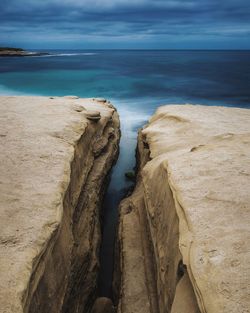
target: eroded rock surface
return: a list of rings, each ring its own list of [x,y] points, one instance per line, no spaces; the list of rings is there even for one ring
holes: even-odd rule
[[[186,105],[182,106],[174,105],[159,108],[148,124],[139,134],[138,151],[138,163],[139,171],[136,187],[132,195],[121,203],[118,247],[120,256],[116,270],[115,289],[119,288],[118,299],[118,312],[127,313],[245,313],[250,312],[250,283],[249,279],[250,267],[250,252],[249,248],[250,234],[250,111],[243,109]]]
[[[91,313],[115,313],[115,310],[112,302],[111,299],[104,297],[100,297],[96,299],[91,311]]]
[[[98,256],[100,241],[99,208],[105,188],[105,179],[117,155],[119,136],[119,122],[117,113],[112,106],[90,99],[79,99],[75,97],[62,98],[28,97],[0,97],[1,120],[0,127],[1,154],[0,169],[1,174],[0,185],[0,215],[0,312],[9,313],[29,312],[33,313],[89,312],[96,296],[97,275],[99,267]],[[88,111],[99,111],[98,121],[91,121],[85,116]],[[97,155],[96,150],[97,144],[99,148]]]

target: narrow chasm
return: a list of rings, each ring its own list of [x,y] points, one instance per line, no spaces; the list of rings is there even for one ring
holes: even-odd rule
[[[116,302],[116,291],[113,286],[115,261],[117,257],[117,247],[116,243],[119,220],[119,205],[123,198],[125,198],[131,192],[134,187],[134,167],[136,162],[135,157],[135,153],[137,141],[137,131],[142,123],[138,123],[138,121],[128,121],[128,119],[121,119],[126,120],[121,126],[121,130],[120,151],[118,159],[111,171],[108,183],[108,187],[104,197],[103,205],[101,211],[101,223],[102,237],[100,253],[100,268],[98,286],[98,296],[94,306],[92,312],[103,312],[106,303],[109,298],[112,302],[112,307]],[[115,311],[114,306],[110,312]]]
[[[73,259],[76,260],[73,265],[69,287],[70,292],[66,295],[62,312],[90,312],[94,301],[97,297],[97,280],[99,272],[99,255],[101,240],[101,233],[100,216],[102,201],[107,189],[107,182],[111,165],[115,163],[117,158],[119,149],[117,140],[118,136],[117,127],[115,132],[111,121],[106,127],[102,136],[97,139],[94,145],[93,150],[95,160],[80,194],[76,208],[73,215],[73,226],[74,246],[72,252]],[[84,251],[83,258],[76,257],[80,255]],[[116,153],[111,152],[115,149]],[[86,231],[88,235],[86,239]],[[95,280],[96,284],[93,286]],[[83,231],[85,234],[83,237]]]
[[[119,117],[115,109],[110,106],[112,114],[104,117],[102,123],[94,121],[89,122],[86,132],[81,136],[74,148],[74,156],[71,162],[71,167],[69,183],[63,201],[63,214],[61,224],[57,227],[47,248],[37,261],[30,279],[29,287],[23,297],[24,312],[77,313],[90,313],[94,302],[97,297],[98,277],[100,267],[99,256],[101,239],[100,215],[103,198],[107,188],[107,178],[111,169],[117,158],[120,135]]]
[[[79,140],[71,166],[71,179],[64,201],[65,208],[61,226],[53,239],[53,246],[44,253],[34,272],[27,295],[27,312],[74,313],[180,313],[200,313],[190,277],[179,249],[179,222],[171,189],[169,185],[167,172],[162,170],[162,165],[151,158],[150,147],[142,131],[139,131],[138,140],[135,129],[141,127],[143,122],[128,124],[128,119],[120,129],[118,115],[115,110],[113,115],[103,127],[97,128],[97,124],[89,124],[89,135]],[[147,172],[148,165],[153,167],[150,176]],[[155,183],[157,179],[165,188],[161,188]],[[86,154],[85,147],[91,147]]]
[[[115,266],[113,286],[114,296],[114,303],[118,313],[129,313],[133,312],[140,313],[200,313],[195,294],[188,271],[182,260],[182,256],[179,249],[179,220],[176,211],[173,195],[169,184],[167,171],[163,171],[162,165],[150,157],[150,146],[140,130],[138,138],[137,153],[137,174],[135,187],[131,195],[122,200],[119,207],[119,223],[116,244]]]

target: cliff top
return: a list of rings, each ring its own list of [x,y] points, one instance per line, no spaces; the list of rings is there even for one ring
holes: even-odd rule
[[[1,151],[0,170],[1,174],[0,183],[0,270],[0,312],[22,312],[21,303],[27,295],[25,294],[31,274],[50,239],[58,228],[63,212],[63,204],[65,193],[68,187],[71,171],[71,163],[73,159],[76,145],[82,136],[91,136],[91,132],[100,132],[110,119],[114,111],[109,104],[97,99],[78,99],[74,97],[57,97],[53,98],[41,97],[0,97],[0,131]],[[89,147],[85,147],[87,154]],[[94,119],[99,122],[89,120]]]
[[[155,184],[162,186],[161,177],[154,177],[154,170],[159,167],[168,174],[169,185],[172,191],[179,220],[179,228],[180,238],[179,247],[185,263],[202,312],[212,313],[227,312],[248,312],[250,305],[250,284],[249,280],[250,266],[249,262],[250,256],[249,244],[250,238],[250,110],[234,108],[183,105],[185,106],[173,105],[160,107],[147,126],[142,132],[148,141],[152,160],[144,168],[148,177],[155,180]]]

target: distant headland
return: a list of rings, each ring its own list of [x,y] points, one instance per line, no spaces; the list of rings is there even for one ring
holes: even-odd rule
[[[49,55],[49,53],[45,52],[40,52],[28,51],[21,48],[7,47],[0,47],[0,57],[12,57],[12,56],[16,57],[32,56]]]

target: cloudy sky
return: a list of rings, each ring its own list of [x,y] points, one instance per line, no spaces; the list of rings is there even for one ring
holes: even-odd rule
[[[113,48],[186,49],[250,49],[250,0],[0,0],[0,46],[5,45],[18,46],[26,48],[108,48]]]

